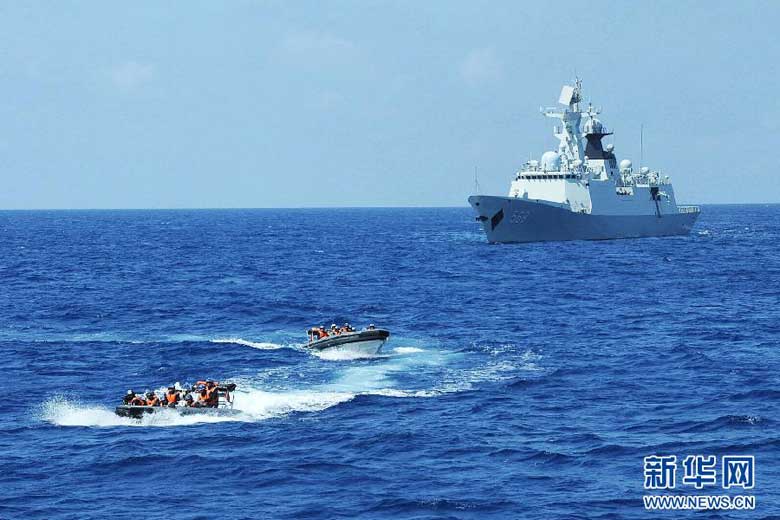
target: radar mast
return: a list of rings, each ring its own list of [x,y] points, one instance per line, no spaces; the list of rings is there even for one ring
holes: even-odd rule
[[[547,117],[561,120],[563,125],[554,127],[554,135],[560,142],[558,152],[564,164],[568,165],[575,160],[584,161],[584,151],[582,147],[580,125],[582,114],[579,104],[582,98],[582,83],[579,78],[575,78],[574,86],[563,85],[558,103],[568,107],[562,110],[554,107],[545,108],[541,109],[542,114]],[[590,115],[593,108],[589,106],[587,114]]]

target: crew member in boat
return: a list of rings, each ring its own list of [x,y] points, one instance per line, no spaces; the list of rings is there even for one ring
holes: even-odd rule
[[[339,334],[342,334],[354,332],[354,328],[351,327],[349,323],[345,323],[339,330]]]
[[[199,381],[188,390],[183,391],[175,386],[169,386],[161,398],[153,391],[148,390],[142,394],[137,394],[132,390],[128,390],[122,401],[124,405],[137,406],[151,406],[156,407],[161,406],[174,407],[178,406],[193,407],[204,407],[215,408],[219,407],[220,391],[218,382],[211,380]],[[198,397],[196,399],[193,394]]]
[[[216,404],[213,403],[214,400],[211,393],[205,388],[203,388],[198,395],[198,400],[194,402],[191,406],[196,408],[209,407],[216,407]]]
[[[145,406],[146,404],[146,400],[142,397],[138,395],[135,395],[129,404],[132,406]]]
[[[204,386],[200,384],[201,388],[198,394],[198,400],[186,405],[188,406],[197,407],[205,407],[214,408],[218,407],[219,401],[218,385],[213,381],[207,381]]]
[[[132,400],[136,398],[136,396],[135,392],[131,389],[129,389],[123,399],[123,404],[126,405],[130,405]]]
[[[206,386],[207,396],[207,400],[206,402],[208,407],[218,407],[219,401],[218,384],[214,381],[207,381]]]
[[[317,337],[312,339],[320,340],[318,339],[323,339],[329,336],[328,332],[327,331],[323,325],[318,326],[320,327],[314,327],[312,330],[313,334]]]
[[[203,388],[197,393],[198,397],[190,406],[198,408],[202,407],[206,407],[206,403],[208,394],[205,388]]]
[[[334,323],[328,329],[321,325],[318,327],[313,327],[310,331],[310,341],[317,341],[328,337],[337,336],[342,334],[355,332],[355,330],[348,322],[339,327]]]
[[[165,402],[168,407],[175,407],[179,403],[181,399],[181,395],[179,391],[173,386],[170,387],[169,386],[165,395]]]
[[[145,401],[146,406],[161,406],[161,402],[157,395],[153,392],[149,391],[151,392],[147,392],[146,397],[146,403]]]

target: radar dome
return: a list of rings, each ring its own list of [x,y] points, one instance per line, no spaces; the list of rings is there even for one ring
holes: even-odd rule
[[[605,150],[609,153],[613,152],[614,148],[614,144],[611,143],[606,145]]]
[[[625,159],[620,162],[620,169],[623,170],[630,170],[632,166],[632,162],[627,159]]]
[[[641,171],[642,174],[646,174],[650,171],[648,167],[642,167],[640,171]]]
[[[586,122],[584,126],[584,132],[587,134],[599,134],[603,133],[603,125],[598,119],[594,118],[589,118]]]
[[[560,171],[560,157],[558,153],[554,151],[547,151],[542,155],[541,162],[541,166],[543,171]]]

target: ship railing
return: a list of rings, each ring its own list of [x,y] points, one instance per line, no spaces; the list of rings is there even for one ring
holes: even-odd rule
[[[687,206],[678,206],[678,213],[700,213],[700,206],[689,205]]]

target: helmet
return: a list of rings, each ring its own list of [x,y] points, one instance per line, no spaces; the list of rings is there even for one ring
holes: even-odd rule
[[[145,395],[150,398],[155,396],[154,392],[149,392]]]
[[[130,390],[127,390],[127,395],[134,395],[134,393],[132,389],[128,389]]]

